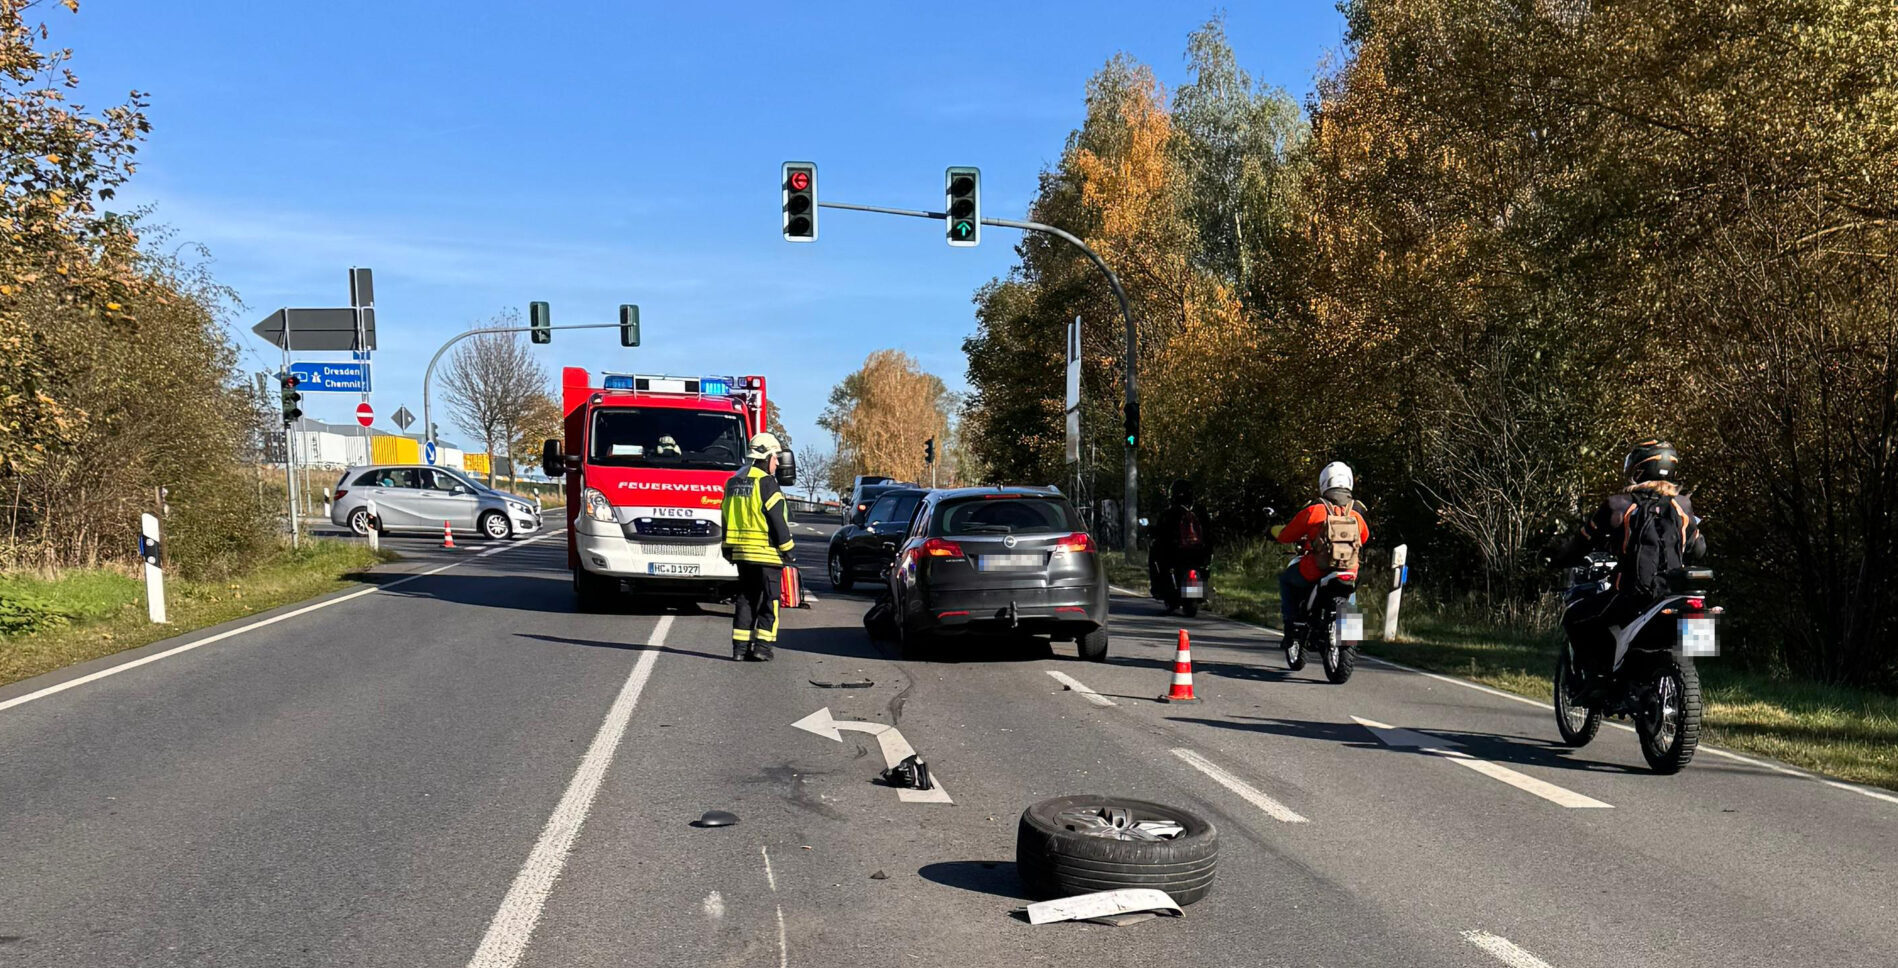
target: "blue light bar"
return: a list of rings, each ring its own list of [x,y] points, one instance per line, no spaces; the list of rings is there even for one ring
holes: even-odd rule
[[[635,378],[631,375],[606,375],[602,384],[604,389],[635,389]]]
[[[729,395],[730,387],[723,378],[703,377],[700,381],[700,393],[707,395]]]

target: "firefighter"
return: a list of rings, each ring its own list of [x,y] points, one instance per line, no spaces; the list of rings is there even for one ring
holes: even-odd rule
[[[749,440],[750,463],[726,482],[721,512],[724,537],[721,549],[723,556],[738,567],[739,593],[734,608],[732,639],[734,660],[770,661],[774,656],[783,568],[789,563],[794,545],[789,520],[789,510],[775,476],[781,446],[772,433],[758,433]]]

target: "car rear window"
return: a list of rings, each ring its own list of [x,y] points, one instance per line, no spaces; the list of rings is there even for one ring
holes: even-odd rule
[[[1079,531],[1080,527],[1076,515],[1066,501],[1054,498],[998,496],[968,499],[948,505],[938,512],[941,535],[1012,534]]]

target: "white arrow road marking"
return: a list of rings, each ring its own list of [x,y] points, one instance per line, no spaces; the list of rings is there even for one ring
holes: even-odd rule
[[[1505,938],[1478,930],[1469,930],[1462,933],[1464,939],[1476,947],[1495,957],[1499,961],[1511,968],[1553,968],[1549,964]]]
[[[1101,695],[1076,679],[1063,672],[1056,670],[1047,670],[1047,674],[1073,691],[1081,695],[1083,699],[1097,706],[1110,707],[1117,705],[1113,700]]]
[[[1352,715],[1353,720],[1371,732],[1384,745],[1394,748],[1409,748],[1440,757],[1566,808],[1613,808],[1608,804],[1494,763],[1471,756],[1455,748],[1458,744],[1442,738],[1395,727]]]
[[[876,737],[888,768],[892,768],[916,752],[893,725],[872,722],[834,719],[826,707],[792,724],[794,727],[841,743],[843,730],[867,733]],[[953,803],[932,767],[930,773],[934,788],[930,790],[898,789],[899,799],[905,802]]]
[[[1176,748],[1170,751],[1176,756],[1277,820],[1289,823],[1305,823],[1307,819],[1195,752],[1187,749]]]

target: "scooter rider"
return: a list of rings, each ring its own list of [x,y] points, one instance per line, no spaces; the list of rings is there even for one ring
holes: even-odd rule
[[[1355,518],[1359,527],[1358,546],[1368,543],[1369,529],[1361,507],[1353,498],[1354,477],[1351,468],[1342,462],[1333,461],[1321,470],[1318,483],[1320,498],[1296,513],[1288,523],[1271,528],[1272,537],[1280,543],[1300,545],[1300,553],[1280,575],[1282,621],[1285,635],[1292,636],[1295,625],[1302,625],[1304,605],[1312,589],[1323,577],[1324,573],[1312,552],[1312,543],[1324,537],[1328,518],[1345,515]]]
[[[1622,491],[1608,497],[1550,559],[1551,566],[1576,564],[1590,551],[1614,552],[1619,559],[1608,590],[1573,604],[1562,621],[1570,642],[1575,644],[1584,678],[1611,671],[1613,634],[1648,608],[1667,591],[1662,573],[1688,556],[1703,556],[1706,545],[1690,500],[1676,482],[1680,463],[1676,449],[1666,441],[1648,438],[1635,446],[1624,460],[1624,475],[1629,483]]]
[[[1195,509],[1193,489],[1190,482],[1184,479],[1173,482],[1170,491],[1170,504],[1157,519],[1150,550],[1150,580],[1155,590],[1165,590],[1166,595],[1156,596],[1170,601],[1179,591],[1173,587],[1175,570],[1181,566],[1205,570],[1210,562],[1211,537],[1205,517]],[[1169,613],[1176,606],[1168,604]]]

